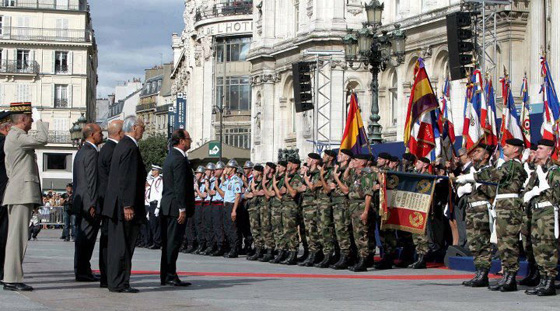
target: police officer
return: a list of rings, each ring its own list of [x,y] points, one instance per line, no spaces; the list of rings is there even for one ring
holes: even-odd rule
[[[247,205],[247,209],[249,218],[251,234],[253,238],[255,251],[251,256],[247,256],[247,260],[254,261],[260,259],[263,253],[265,246],[261,230],[260,215],[260,208],[264,193],[262,189],[262,177],[264,170],[264,166],[258,164],[253,167],[253,177],[249,184],[250,192],[246,193]]]
[[[521,139],[508,139],[503,149],[505,161],[500,167],[490,168],[490,175],[474,173],[462,175],[457,178],[458,183],[463,184],[467,182],[491,182],[498,183],[498,192],[495,199],[496,227],[496,233],[499,238],[497,244],[504,273],[502,279],[496,284],[489,286],[489,290],[507,292],[517,290],[517,283],[515,278],[519,268],[519,254],[518,243],[523,217],[522,206],[523,202],[519,195],[520,194],[527,175],[520,160],[523,149],[524,143]]]
[[[212,213],[214,208],[219,208],[220,201],[219,193],[216,199],[216,194],[215,187],[216,183],[215,170],[215,163],[208,163],[205,168],[205,187],[207,196],[201,210],[202,210],[202,224],[204,228],[205,237],[206,243],[206,248],[199,254],[204,255],[212,255],[217,248],[217,244],[216,237],[214,233],[213,217]]]
[[[557,269],[558,257],[558,240],[559,234],[558,203],[560,199],[560,167],[552,163],[551,158],[554,151],[554,141],[543,139],[538,142],[538,147],[536,153],[536,160],[538,165],[532,174],[525,191],[523,198],[524,203],[530,205],[525,208],[532,208],[531,231],[531,239],[533,246],[534,256],[541,276],[541,280],[539,285],[532,289],[526,290],[526,294],[530,295],[547,296],[556,295],[555,280],[558,273]]]
[[[201,172],[200,177],[198,178],[196,187],[194,187],[195,193],[195,205],[194,222],[196,230],[196,234],[198,247],[194,252],[194,254],[199,254],[203,253],[207,246],[206,241],[206,234],[203,221],[203,208],[205,208],[206,202],[208,195],[206,191],[206,177],[205,175],[206,171],[204,166],[199,166],[196,171],[197,173]]]
[[[237,213],[238,208],[241,201],[241,197],[243,184],[241,178],[237,175],[238,165],[235,159],[231,159],[226,166],[225,173],[226,175],[224,180],[218,191],[224,198],[224,207],[222,215],[225,236],[230,248],[228,253],[223,256],[227,258],[238,258],[238,242]]]

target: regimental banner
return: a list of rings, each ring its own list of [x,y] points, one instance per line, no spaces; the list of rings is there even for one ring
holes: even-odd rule
[[[396,229],[418,234],[425,234],[426,226],[429,215],[437,176],[413,174],[397,172],[387,172],[380,175],[380,201],[381,229]]]

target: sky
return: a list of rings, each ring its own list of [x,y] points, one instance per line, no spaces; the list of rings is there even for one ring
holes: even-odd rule
[[[104,98],[108,95],[114,93],[114,87],[120,82],[140,78],[144,81],[144,70],[159,64],[172,61],[171,38],[172,33],[181,33],[184,27],[182,15],[184,10],[184,0],[89,0],[93,26],[98,47],[98,74],[99,80],[97,90],[97,98]]]

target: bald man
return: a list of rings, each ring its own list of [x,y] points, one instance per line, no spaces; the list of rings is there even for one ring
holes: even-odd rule
[[[102,208],[107,188],[108,181],[113,152],[118,142],[123,138],[124,134],[122,129],[123,125],[123,120],[116,120],[109,123],[108,129],[108,139],[101,149],[98,159],[98,180],[99,184],[98,199],[99,215],[101,215]],[[102,217],[101,226],[101,232],[99,246],[99,258],[100,280],[100,287],[105,288],[107,287],[106,269],[107,261],[108,227],[107,226],[108,223],[106,218]]]
[[[99,229],[100,221],[97,208],[99,204],[98,197],[98,145],[102,143],[103,139],[102,131],[99,125],[91,123],[85,125],[82,132],[84,141],[83,145],[75,156],[73,182],[74,189],[73,208],[76,219],[77,236],[75,242],[74,268],[76,281],[81,282],[95,282],[100,279],[92,273],[90,262]]]

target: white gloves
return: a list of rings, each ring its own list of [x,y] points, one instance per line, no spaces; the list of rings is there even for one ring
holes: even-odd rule
[[[472,184],[468,183],[458,187],[457,190],[457,195],[460,197],[464,196],[463,195],[472,193],[473,189]]]
[[[37,108],[33,107],[32,110],[32,117],[34,121],[42,120],[41,119],[41,115]]]
[[[160,209],[159,207],[155,209],[154,213],[155,217],[159,217]]]
[[[471,172],[471,173],[458,176],[456,180],[457,183],[462,184],[470,183],[475,182],[474,175],[475,174]]]
[[[528,203],[531,199],[539,195],[540,193],[540,191],[538,187],[534,187],[533,189],[529,191],[524,194],[523,199],[524,203]]]
[[[536,170],[537,176],[538,174],[539,183],[539,187],[540,192],[542,192],[548,189],[550,189],[550,187],[547,180],[547,173],[546,173],[543,171],[541,166],[539,165]]]

